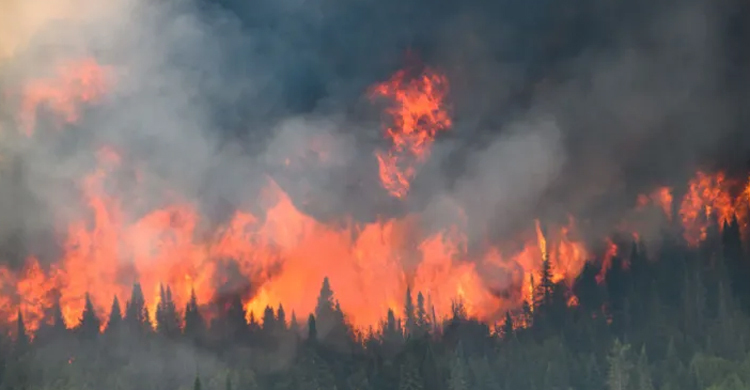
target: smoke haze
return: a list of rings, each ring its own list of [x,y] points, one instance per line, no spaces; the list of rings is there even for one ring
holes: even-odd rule
[[[17,265],[27,253],[37,253],[44,262],[57,259],[57,227],[83,215],[77,183],[97,166],[97,149],[108,145],[118,151],[128,172],[117,179],[123,209],[131,217],[173,201],[197,202],[207,224],[224,222],[234,209],[264,209],[257,199],[269,175],[287,191],[300,209],[329,224],[340,223],[344,215],[363,222],[421,211],[428,229],[454,224],[465,216],[469,243],[481,245],[486,238],[504,240],[537,217],[564,220],[569,212],[586,220],[590,236],[605,234],[633,206],[635,195],[659,185],[679,184],[698,167],[743,167],[750,145],[742,112],[747,104],[747,31],[729,28],[737,12],[730,3],[705,0],[630,2],[582,0],[570,2],[536,1],[332,0],[302,1],[165,0],[0,0],[0,87],[4,92],[0,114],[4,171],[0,177],[0,234],[8,263]],[[445,73],[450,83],[449,101],[454,121],[452,130],[438,136],[431,157],[419,171],[408,199],[394,200],[380,187],[374,151],[384,146],[381,107],[366,98],[367,88],[413,60],[407,52]],[[40,107],[33,137],[21,136],[19,114],[27,81],[53,76],[59,63],[90,57],[106,67],[111,86],[101,100],[85,109],[77,122],[60,124],[54,113]],[[195,371],[182,359],[171,367],[186,382]],[[198,353],[191,357],[206,370],[220,370],[220,364]],[[513,282],[505,275],[494,275],[499,290]]]

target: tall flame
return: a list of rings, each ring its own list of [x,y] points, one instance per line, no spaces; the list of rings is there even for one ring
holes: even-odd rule
[[[456,299],[460,299],[469,315],[490,323],[525,304],[533,311],[534,278],[548,261],[553,282],[571,286],[591,256],[587,246],[578,238],[575,218],[562,226],[533,220],[515,241],[487,243],[484,248],[469,250],[463,223],[425,232],[420,214],[340,226],[327,225],[300,211],[282,187],[269,177],[256,203],[262,206],[259,214],[239,209],[223,224],[208,227],[191,199],[181,199],[137,215],[126,211],[122,198],[109,185],[118,171],[129,168],[128,156],[109,146],[97,151],[98,165],[80,181],[81,204],[89,213],[61,228],[63,256],[50,263],[31,256],[19,270],[0,266],[0,322],[11,323],[20,312],[31,332],[49,319],[49,313],[57,302],[68,327],[76,326],[83,314],[87,293],[99,318],[106,319],[114,297],[126,303],[135,282],[140,283],[151,319],[160,299],[161,286],[168,285],[177,307],[184,307],[194,291],[198,305],[209,308],[223,293],[240,293],[245,310],[258,316],[265,307],[281,305],[300,316],[314,312],[322,279],[327,277],[350,324],[361,328],[375,326],[389,309],[399,313],[405,304],[407,289],[426,296],[438,317],[449,315]],[[385,134],[394,147],[377,153],[382,185],[395,197],[405,197],[419,165],[426,161],[436,134],[452,126],[444,102],[447,85],[445,77],[429,69],[411,80],[403,70],[373,89],[371,94],[389,98],[393,104],[388,110],[393,122]],[[33,81],[25,90],[21,120],[29,136],[34,132],[37,106],[45,104],[65,122],[75,122],[81,114],[80,106],[101,100],[111,83],[107,69],[87,60],[60,67],[57,78]],[[678,206],[687,241],[696,245],[704,238],[711,217],[723,224],[737,218],[746,229],[750,206],[750,184],[736,183],[719,174],[698,173]],[[673,202],[672,188],[661,187],[637,199],[640,207],[652,202],[671,219]],[[619,248],[608,237],[598,281],[602,282]],[[576,296],[569,296],[569,305],[577,304]],[[148,179],[147,169],[139,174]]]
[[[410,189],[412,179],[416,176],[418,166],[426,161],[437,133],[448,129],[453,124],[444,101],[448,88],[447,78],[431,69],[427,68],[422,74],[410,80],[406,71],[399,71],[389,80],[374,87],[371,92],[373,97],[384,97],[392,100],[392,106],[386,111],[392,118],[393,125],[386,127],[386,136],[392,143],[392,147],[387,151],[377,151],[376,156],[378,161],[380,177],[383,186],[392,196],[400,198],[405,197]]]

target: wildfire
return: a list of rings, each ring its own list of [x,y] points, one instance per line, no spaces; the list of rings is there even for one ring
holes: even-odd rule
[[[343,226],[328,225],[299,210],[289,195],[269,176],[257,201],[262,212],[239,210],[220,226],[207,226],[192,199],[182,199],[134,216],[112,184],[119,171],[139,167],[136,187],[148,178],[148,171],[111,146],[97,150],[97,166],[80,181],[81,206],[88,212],[61,229],[63,256],[48,263],[30,256],[21,269],[0,268],[0,321],[10,325],[20,314],[31,333],[47,321],[57,303],[67,327],[77,326],[83,314],[88,296],[104,330],[113,299],[128,302],[134,283],[139,283],[152,320],[166,285],[178,309],[184,307],[194,292],[197,305],[208,308],[226,292],[239,293],[246,311],[258,317],[267,306],[283,306],[301,318],[314,311],[322,281],[327,278],[349,323],[358,328],[376,327],[388,309],[401,313],[408,288],[414,295],[421,292],[438,317],[449,316],[456,300],[460,300],[469,316],[492,323],[525,306],[533,312],[535,286],[547,265],[553,282],[572,286],[588,260],[594,260],[583,241],[579,239],[574,217],[561,225],[533,220],[514,242],[488,243],[483,249],[469,251],[464,223],[426,232],[419,214]],[[394,147],[377,153],[381,183],[394,197],[405,197],[419,165],[426,161],[437,133],[452,126],[444,102],[448,80],[429,68],[411,80],[403,70],[371,90],[372,95],[386,97],[393,103],[387,110],[393,121],[385,133]],[[25,90],[21,122],[28,136],[33,134],[37,106],[44,103],[68,123],[77,121],[80,104],[99,101],[111,84],[106,70],[90,60],[60,67],[57,78],[32,82]],[[737,192],[737,184],[718,174],[698,173],[678,206],[687,241],[696,246],[705,236],[711,217],[723,224],[736,218],[746,227],[750,206],[750,183]],[[654,203],[671,220],[674,197],[672,188],[662,187],[638,198],[638,208]],[[597,281],[602,283],[619,248],[609,237]],[[570,307],[579,304],[576,296],[567,296]],[[321,151],[319,159],[331,158]],[[525,327],[521,319],[514,324]]]
[[[87,292],[98,316],[106,319],[114,297],[126,303],[135,280],[141,284],[152,319],[162,285],[170,285],[175,303],[180,307],[186,304],[193,289],[199,305],[209,305],[222,288],[255,287],[242,296],[245,308],[258,316],[264,307],[282,305],[300,314],[314,311],[321,281],[328,276],[349,322],[358,327],[375,326],[387,310],[402,308],[407,287],[428,296],[437,313],[447,316],[455,299],[462,299],[469,315],[490,320],[523,300],[497,297],[484,283],[473,261],[466,256],[465,237],[455,228],[422,237],[416,251],[410,250],[410,242],[405,237],[420,235],[416,216],[343,228],[332,228],[299,211],[285,192],[270,179],[262,197],[269,206],[263,218],[238,211],[226,226],[209,235],[211,239],[201,243],[196,209],[186,202],[155,210],[134,220],[123,212],[120,200],[107,191],[106,181],[124,162],[111,148],[99,152],[99,168],[84,179],[81,192],[93,216],[73,223],[67,229],[64,257],[46,270],[31,258],[18,276],[5,268],[1,274],[4,288],[14,286],[13,301],[2,306],[7,320],[14,318],[19,307],[29,330],[36,330],[54,304],[53,295],[58,294],[63,316],[68,326],[75,326],[82,317]],[[555,265],[555,280],[572,280],[584,256],[576,243],[569,240],[564,226],[550,256]],[[520,265],[524,274],[532,274],[540,268],[544,257],[538,249],[541,242],[530,240],[525,249],[497,267]],[[408,267],[408,259],[418,259],[416,268]],[[493,248],[487,257],[500,252]]]
[[[618,247],[611,239],[607,238],[606,241],[606,251],[603,258],[601,269],[599,273],[596,277],[596,281],[600,284],[604,283],[605,278],[608,270],[612,268],[613,262],[614,257],[618,255]]]
[[[22,93],[22,105],[20,119],[22,132],[29,137],[33,135],[36,125],[37,110],[42,106],[47,108],[64,123],[72,124],[78,121],[82,103],[95,103],[101,99],[110,88],[111,78],[111,69],[101,66],[93,59],[89,58],[84,60],[67,62],[57,67],[53,77],[33,81],[26,85]]]
[[[673,198],[672,189],[668,187],[659,187],[648,195],[642,194],[638,195],[637,202],[638,208],[642,208],[652,203],[660,207],[666,217],[671,221],[673,216],[672,208]]]
[[[409,191],[411,183],[417,172],[418,166],[426,161],[437,133],[448,129],[452,123],[444,101],[448,87],[447,79],[442,75],[428,68],[416,78],[410,79],[406,71],[399,71],[389,80],[374,87],[371,92],[372,97],[385,97],[392,101],[392,106],[386,110],[392,118],[393,125],[386,127],[386,136],[392,143],[392,147],[387,151],[377,151],[376,156],[378,161],[380,177],[383,187],[394,197],[403,198]]]

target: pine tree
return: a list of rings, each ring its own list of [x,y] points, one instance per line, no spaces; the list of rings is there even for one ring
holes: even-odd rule
[[[204,321],[200,313],[194,289],[193,288],[190,299],[186,305],[184,317],[184,334],[190,338],[194,342],[201,340],[203,338],[206,326]]]
[[[119,301],[115,294],[113,301],[110,311],[109,318],[107,323],[106,332],[108,333],[116,331],[119,329],[123,320],[120,306]]]
[[[200,378],[196,373],[196,375],[193,386],[193,390],[202,390],[202,386],[201,383]]]
[[[15,345],[17,353],[20,354],[26,351],[29,347],[30,341],[23,318],[21,310],[19,308],[17,316],[17,324],[16,341]]]
[[[317,328],[316,319],[314,315],[310,314],[308,318],[308,338],[307,336],[308,341],[313,342],[317,341]]]
[[[282,330],[286,330],[287,324],[286,318],[285,311],[282,304],[279,304],[277,311],[276,322],[277,322],[277,326]]]
[[[543,260],[540,282],[534,291],[534,301],[535,311],[543,311],[551,306],[554,289],[553,276],[549,259],[546,256]]]
[[[587,313],[598,313],[601,309],[603,303],[602,299],[603,293],[601,286],[597,282],[596,278],[598,274],[598,271],[593,264],[587,262],[577,279],[574,288],[575,295],[578,299],[580,307]]]
[[[251,311],[249,314],[249,319],[247,322],[247,327],[248,333],[255,335],[256,334],[262,329],[261,325],[258,322],[255,316],[255,313]]]
[[[126,306],[126,313],[124,321],[125,321],[130,329],[140,332],[146,332],[150,331],[151,327],[149,314],[146,306],[141,284],[136,282],[133,287],[130,299]]]
[[[429,331],[430,325],[430,319],[425,306],[425,300],[423,295],[420,291],[417,296],[417,305],[416,312],[415,325],[418,330],[420,335],[424,335]]]
[[[267,305],[264,311],[263,318],[262,328],[268,337],[273,334],[276,330],[276,317],[272,307]]]
[[[487,356],[481,358],[472,360],[469,366],[475,380],[475,384],[474,388],[477,390],[494,390],[500,388]]]
[[[224,315],[224,323],[225,333],[224,335],[226,340],[235,342],[239,340],[245,339],[248,334],[249,329],[245,311],[239,294],[231,294],[228,307]],[[251,312],[251,319],[254,319],[254,313]]]
[[[78,326],[78,331],[84,338],[95,338],[99,332],[101,323],[95,312],[89,293],[85,293],[85,304],[83,313]]]
[[[398,385],[398,390],[424,390],[424,382],[420,374],[414,358],[409,354],[401,368],[400,377]]]
[[[630,344],[622,344],[619,339],[616,339],[608,357],[609,367],[607,384],[609,390],[629,390],[630,382],[633,366],[629,356]]]
[[[169,286],[165,289],[163,285],[160,288],[160,300],[156,310],[157,330],[158,333],[168,337],[175,337],[180,334],[180,326],[179,319],[175,304],[172,297],[171,289]]]
[[[61,307],[59,299],[56,299],[53,308],[53,327],[55,335],[59,335],[63,333],[67,328],[64,317],[63,316]]]
[[[301,335],[301,327],[297,319],[295,311],[292,311],[291,317],[290,320],[290,330],[293,334],[297,336]]]
[[[503,337],[508,338],[513,336],[514,334],[514,325],[512,317],[511,318],[510,312],[506,312],[505,321],[504,321],[502,329]]]
[[[405,333],[409,335],[414,334],[417,330],[416,322],[415,309],[414,304],[410,287],[407,287],[405,301],[404,314],[405,322]]]
[[[637,363],[636,368],[637,382],[638,390],[654,390],[654,386],[652,380],[648,360],[646,353],[645,346],[643,346],[640,353]]]
[[[315,318],[317,322],[317,326],[326,333],[334,327],[336,320],[334,296],[328,277],[325,277],[317,300],[317,304],[315,310]]]
[[[459,341],[450,366],[449,390],[469,390],[469,385],[468,370],[463,350],[462,343]]]
[[[583,378],[585,386],[585,388],[594,389],[599,389],[604,388],[604,376],[603,371],[600,367],[600,361],[594,353],[591,353],[585,363],[584,372],[585,370],[585,377]]]

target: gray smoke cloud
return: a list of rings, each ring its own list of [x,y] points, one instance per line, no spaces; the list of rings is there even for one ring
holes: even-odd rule
[[[53,210],[74,202],[48,183],[68,185],[91,167],[92,145],[117,144],[133,161],[141,161],[155,177],[157,194],[164,186],[201,201],[212,211],[216,203],[245,204],[264,174],[272,174],[315,215],[354,214],[366,219],[425,207],[431,196],[453,196],[466,208],[479,232],[491,221],[503,220],[500,232],[519,221],[542,215],[604,213],[605,219],[617,219],[617,211],[591,210],[591,205],[607,197],[624,207],[636,193],[664,181],[680,182],[688,173],[729,147],[738,152],[738,133],[737,93],[726,86],[728,45],[720,23],[726,16],[708,2],[696,0],[677,4],[664,1],[654,5],[582,2],[559,14],[555,4],[516,5],[506,2],[445,3],[426,14],[419,0],[398,5],[379,2],[222,2],[121,0],[106,8],[82,2],[75,5],[89,11],[71,23],[50,19],[8,65],[7,78],[23,79],[36,76],[52,58],[93,55],[116,70],[116,86],[106,101],[83,118],[72,135],[59,135],[61,146],[40,137],[24,150],[27,175],[34,197]],[[391,201],[379,186],[372,151],[383,143],[376,109],[363,99],[364,89],[403,65],[407,48],[448,75],[456,126],[437,144],[432,160],[421,171],[407,205]],[[290,170],[285,154],[294,159],[317,136],[330,159]],[[617,21],[608,19],[612,11],[630,11]],[[556,127],[554,133],[537,127]]]
[[[81,217],[78,181],[96,166],[96,148],[112,144],[133,167],[147,169],[146,182],[134,187],[131,177],[120,180],[125,210],[133,216],[170,199],[169,192],[200,203],[207,221],[220,222],[236,207],[255,207],[255,197],[269,174],[290,193],[298,207],[326,222],[350,214],[363,221],[421,210],[437,227],[454,222],[456,207],[467,213],[469,240],[477,242],[488,236],[501,239],[538,217],[556,219],[571,213],[591,220],[591,235],[604,234],[630,209],[635,195],[657,184],[679,184],[696,168],[707,164],[739,166],[750,148],[742,112],[747,102],[745,45],[723,29],[732,11],[707,0],[631,2],[583,0],[574,2],[530,1],[329,0],[325,1],[114,0],[101,5],[96,0],[61,0],[46,8],[33,2],[0,2],[19,15],[0,27],[0,89],[12,91],[52,70],[56,61],[91,56],[114,70],[115,84],[103,101],[87,110],[78,122],[59,132],[53,119],[41,109],[37,134],[30,140],[16,135],[18,95],[4,94],[0,114],[5,164],[0,183],[0,235],[8,262],[19,261],[27,251],[54,260],[58,220]],[[421,168],[410,197],[404,202],[391,199],[379,185],[374,150],[383,146],[379,109],[363,98],[366,88],[404,65],[408,49],[449,77],[455,127],[438,139],[429,162]],[[196,370],[180,359],[171,369],[186,383]],[[212,371],[222,367],[209,356],[184,353]],[[24,39],[10,41],[14,27]]]
[[[41,15],[22,22],[25,40],[4,46],[4,52],[14,54],[2,63],[2,85],[11,91],[51,70],[57,60],[90,56],[113,69],[115,85],[101,103],[87,110],[79,121],[60,132],[42,109],[35,138],[13,137],[18,101],[5,96],[3,123],[7,149],[20,158],[6,165],[16,176],[0,197],[0,207],[9,221],[0,233],[9,242],[25,241],[32,252],[51,252],[39,237],[52,235],[58,220],[80,216],[77,182],[95,166],[95,149],[112,144],[134,168],[148,170],[147,183],[134,187],[131,178],[123,179],[124,208],[134,215],[172,199],[164,196],[168,191],[200,203],[207,221],[220,222],[236,207],[253,207],[255,196],[269,174],[288,191],[300,209],[329,222],[348,214],[362,221],[424,210],[430,223],[444,224],[453,218],[438,205],[446,199],[467,213],[471,241],[503,236],[539,217],[559,220],[569,213],[594,221],[592,230],[599,234],[614,226],[637,194],[657,184],[680,184],[697,166],[727,161],[733,164],[749,149],[742,127],[745,77],[737,70],[736,45],[722,27],[729,13],[704,0],[631,4],[580,2],[565,8],[544,0],[528,4],[477,1],[431,5],[418,1],[394,4],[372,1],[283,2],[118,0],[104,8],[86,0],[68,1],[36,14],[31,6],[19,15]],[[449,99],[456,126],[438,139],[430,161],[422,167],[406,203],[391,199],[379,185],[373,150],[384,147],[379,108],[364,98],[366,88],[404,65],[408,49],[428,64],[446,73],[452,87]]]

